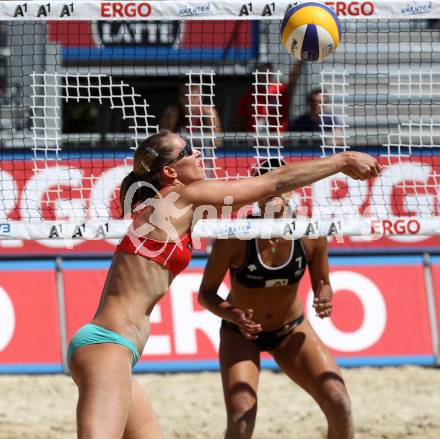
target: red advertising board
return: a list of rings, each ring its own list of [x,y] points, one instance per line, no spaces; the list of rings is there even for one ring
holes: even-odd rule
[[[67,338],[70,340],[74,333],[82,326],[92,320],[97,308],[107,272],[108,268],[96,268],[88,270],[74,268],[67,261],[65,265],[67,269],[63,270],[64,293],[66,312],[66,322]],[[84,263],[80,265],[84,268]],[[107,262],[106,266],[110,266]]]
[[[98,158],[60,160],[57,164],[49,162],[47,167],[34,176],[34,162],[30,160],[20,161],[0,160],[0,178],[3,183],[3,221],[28,219],[38,220],[79,220],[74,208],[79,206],[88,212],[87,220],[92,220],[95,211],[109,210],[110,217],[119,218],[118,191],[120,183],[129,170],[122,159]],[[435,187],[435,176],[440,173],[440,156],[428,157],[411,157],[411,161],[391,163],[383,159],[384,169],[379,178],[363,182],[348,179],[340,174],[317,183],[307,188],[296,191],[293,198],[296,205],[317,216],[333,211],[353,212],[363,215],[365,211],[374,206],[391,217],[425,215],[440,216],[440,198]],[[113,252],[115,240],[88,241],[71,240],[67,248],[65,240],[25,241],[24,240],[0,240],[0,254],[12,254],[94,253]],[[440,237],[414,236],[386,236],[378,240],[372,240],[367,237],[345,237],[342,243],[330,240],[330,246],[335,249],[351,249],[440,248]],[[218,159],[219,166],[240,174],[246,173],[254,159],[242,157]],[[26,201],[33,196],[36,185],[40,191],[39,200],[35,205]],[[64,165],[70,168],[68,181],[62,174]],[[59,192],[55,186],[64,179],[67,183]],[[402,228],[395,227],[397,233],[405,232]]]
[[[0,262],[0,372],[25,372],[29,371],[54,372],[62,370],[62,362],[59,331],[58,309],[54,265],[48,262],[18,262]]]
[[[421,257],[376,258],[332,258],[331,280],[334,290],[334,313],[331,319],[323,320],[316,319],[310,309],[312,294],[307,275],[300,288],[300,295],[305,305],[306,313],[315,329],[334,354],[348,364],[382,364],[417,363],[428,364],[433,362],[428,312]],[[140,370],[174,370],[215,368],[217,355],[219,319],[199,306],[197,302],[197,291],[201,280],[204,261],[192,262],[191,267],[175,279],[169,292],[155,308],[151,317],[151,334],[139,365]],[[65,285],[68,329],[69,337],[81,325],[90,320],[96,309],[101,288],[105,281],[106,269],[80,268],[71,269],[66,264]],[[227,295],[229,282],[227,278],[221,288],[220,294]],[[262,357],[267,360],[271,357],[265,353]]]
[[[301,284],[300,294],[307,306],[309,318],[324,342],[338,358],[359,357],[379,357],[383,356],[408,357],[429,356],[432,352],[432,343],[430,330],[423,269],[421,257],[392,257],[388,258],[360,257],[364,264],[359,265],[350,258],[340,258],[332,263],[330,278],[334,291],[334,312],[330,319],[319,319],[315,317],[311,307],[313,297],[308,278]]]
[[[331,259],[331,280],[334,291],[334,312],[331,319],[318,320],[310,310],[312,294],[308,277],[303,278],[299,293],[305,305],[305,311],[317,333],[343,365],[433,364],[434,359],[421,257],[391,257],[336,257]],[[1,262],[0,279],[0,372],[53,372],[62,370],[55,274],[52,263],[34,262]],[[162,371],[217,368],[217,356],[219,319],[198,305],[197,292],[206,260],[194,260],[189,268],[175,279],[168,293],[155,308],[151,316],[151,334],[137,369]],[[65,299],[67,333],[68,339],[82,325],[92,319],[97,307],[110,261],[65,261],[63,276]],[[440,271],[438,263],[433,268],[438,305],[440,302]],[[269,354],[263,354],[263,365],[270,367],[274,365]],[[226,278],[220,289],[220,295],[227,295],[229,282]]]

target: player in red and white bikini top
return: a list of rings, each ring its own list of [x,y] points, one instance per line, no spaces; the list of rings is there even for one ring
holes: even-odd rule
[[[144,257],[155,262],[164,267],[175,277],[185,269],[191,261],[193,244],[192,246],[191,232],[189,231],[180,236],[178,241],[162,241],[147,237],[138,236],[131,225],[127,232],[118,244],[115,253],[122,252]],[[185,151],[189,156],[189,144]],[[164,185],[161,189],[167,186],[173,185]],[[140,212],[135,215],[139,216]]]
[[[187,267],[191,259],[192,253],[192,241],[190,231],[181,236],[179,241],[175,242],[168,241],[160,241],[145,237],[139,237],[132,233],[128,232],[121,240],[116,248],[116,252],[123,252],[144,257],[155,262],[169,270],[171,274],[175,277]]]

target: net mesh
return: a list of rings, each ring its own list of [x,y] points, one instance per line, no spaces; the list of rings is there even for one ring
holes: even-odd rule
[[[119,223],[118,188],[123,177],[129,172],[133,150],[145,137],[161,128],[167,128],[185,135],[194,147],[201,150],[206,178],[248,178],[252,167],[266,158],[282,158],[289,162],[317,158],[348,150],[361,150],[377,156],[386,169],[375,181],[356,182],[340,174],[297,191],[292,196],[292,206],[303,214],[319,219],[339,218],[361,220],[369,215],[385,218],[411,217],[436,221],[440,215],[440,32],[434,19],[383,19],[343,20],[341,44],[334,55],[321,63],[297,64],[281,45],[279,34],[280,19],[251,19],[205,20],[86,21],[0,21],[0,219],[9,224],[20,223],[21,227],[1,237],[46,238],[53,222],[74,224],[88,222],[96,226],[116,224],[112,237],[118,237],[125,230]],[[39,226],[30,233],[26,223]],[[439,233],[438,228],[431,229],[427,233]],[[93,232],[80,237],[96,237]]]

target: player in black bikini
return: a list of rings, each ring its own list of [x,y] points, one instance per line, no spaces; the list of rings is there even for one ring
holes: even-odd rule
[[[220,363],[227,414],[227,426],[225,439],[250,439],[253,432],[257,409],[257,393],[260,365],[260,352],[269,351],[281,369],[316,400],[327,418],[329,439],[353,439],[353,430],[349,395],[336,362],[304,316],[302,303],[297,295],[298,286],[308,264],[315,297],[314,306],[316,313],[322,318],[330,316],[332,293],[329,278],[327,247],[326,238],[293,240],[274,239],[232,240],[217,240],[210,255],[199,292],[199,302],[209,310],[223,319],[220,334]],[[229,268],[231,277],[231,291],[226,301],[216,294]],[[287,199],[281,196],[259,203],[262,211],[277,204],[282,208],[288,208]],[[257,174],[263,173],[260,166]]]

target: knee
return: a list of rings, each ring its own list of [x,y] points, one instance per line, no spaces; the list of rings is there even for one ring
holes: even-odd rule
[[[249,397],[240,397],[235,400],[231,407],[228,409],[226,439],[249,439],[252,435],[255,424],[257,409],[257,403],[256,399]]]
[[[351,401],[345,386],[341,385],[335,386],[328,386],[324,391],[321,397],[320,405],[326,415],[330,415],[337,416],[340,418],[351,418]]]

